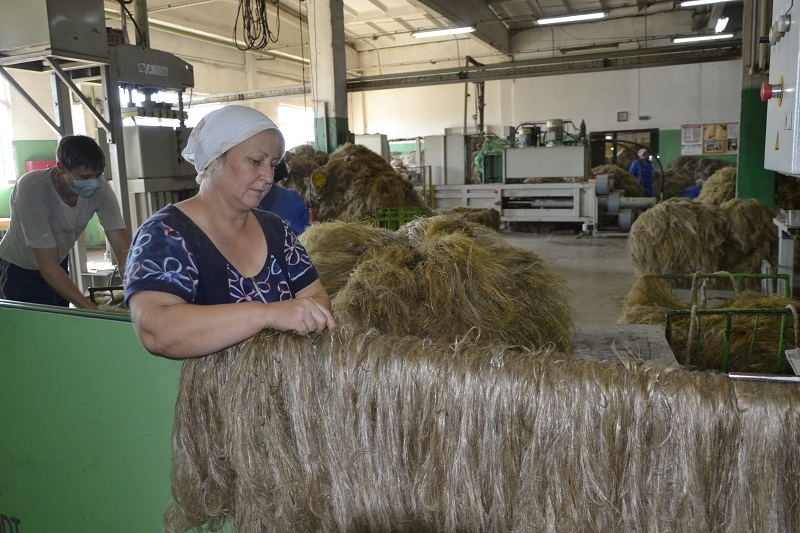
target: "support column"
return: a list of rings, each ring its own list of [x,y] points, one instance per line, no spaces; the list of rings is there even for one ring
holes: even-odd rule
[[[315,146],[317,150],[331,152],[349,139],[346,76],[346,62],[344,36],[344,13],[343,0],[332,0],[328,2],[308,1],[308,25],[310,29],[310,38],[312,81],[312,98],[315,116]]]
[[[775,172],[764,169],[764,159],[766,135],[767,105],[760,100],[760,88],[762,83],[768,80],[766,69],[761,59],[764,45],[757,43],[765,21],[761,20],[764,15],[760,13],[757,0],[745,0],[743,11],[742,59],[743,69],[737,169],[736,198],[755,198],[771,207],[775,205]]]

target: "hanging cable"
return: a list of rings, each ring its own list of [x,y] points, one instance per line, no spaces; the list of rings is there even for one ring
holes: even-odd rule
[[[262,50],[270,44],[278,41],[280,30],[280,0],[239,0],[239,5],[233,33],[234,42],[239,50]],[[270,27],[267,10],[268,5],[276,6],[275,33]],[[238,37],[241,20],[241,31],[244,42],[241,46]]]

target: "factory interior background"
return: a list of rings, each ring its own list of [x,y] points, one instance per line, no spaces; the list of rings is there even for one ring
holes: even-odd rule
[[[251,105],[274,119],[285,136],[290,187],[300,191],[318,219],[302,238],[355,341],[326,335],[309,347],[288,335],[262,336],[213,357],[202,368],[147,354],[122,307],[91,312],[0,300],[0,401],[7,437],[0,444],[0,533],[39,531],[186,531],[192,526],[229,531],[341,530],[544,531],[800,531],[800,461],[787,445],[800,437],[800,400],[792,348],[797,348],[795,231],[800,227],[800,166],[797,136],[798,29],[790,21],[796,7],[771,0],[536,0],[334,0],[73,0],[14,0],[0,25],[0,221],[8,225],[13,184],[28,170],[51,164],[61,134],[89,134],[107,148],[108,170],[132,233],[153,211],[196,192],[193,169],[177,155],[188,133],[207,113],[229,104]],[[95,222],[70,256],[82,289],[117,286],[102,229]],[[406,272],[381,247],[405,238],[420,259],[412,287],[391,285],[402,276],[360,279],[361,272]],[[628,170],[642,147],[653,155],[655,193],[645,196]],[[446,256],[449,232],[475,254]],[[256,5],[267,10],[257,39],[241,29],[255,21]],[[388,294],[416,294],[397,308],[381,308]],[[179,414],[209,432],[196,434],[174,423]],[[416,33],[462,27],[465,31],[431,38]],[[194,382],[191,409],[176,399]],[[370,198],[370,184],[381,181],[390,192]],[[698,183],[704,189],[694,201],[679,196]],[[236,375],[224,357],[253,367]],[[326,197],[325,186],[349,191],[349,196]],[[569,15],[589,15],[588,21],[547,21]],[[435,279],[434,264],[453,268]]]

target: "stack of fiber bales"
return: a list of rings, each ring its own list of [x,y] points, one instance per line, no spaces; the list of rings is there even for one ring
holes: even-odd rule
[[[696,200],[704,203],[719,205],[735,197],[736,181],[737,172],[736,167],[730,166],[721,168],[705,180],[701,191]]]
[[[443,345],[415,338],[346,333],[341,330],[312,339],[285,334],[263,334],[221,353],[183,363],[173,438],[172,505],[165,517],[165,532],[181,532],[204,525],[216,531],[227,521],[239,533],[294,531],[795,531],[800,523],[800,457],[792,443],[800,442],[800,388],[790,385],[736,381],[716,372],[699,372],[647,363],[610,363],[557,359],[546,353],[471,344]]]
[[[706,179],[720,169],[730,165],[724,161],[711,159],[707,159],[690,156],[681,156],[667,165],[664,170],[665,174],[664,185],[664,199],[675,197],[679,197],[689,186],[693,186],[698,179]],[[656,180],[654,176],[654,190],[660,190],[660,183],[656,184]]]
[[[763,373],[775,373],[779,352],[779,342],[782,324],[781,316],[772,314],[755,315],[749,314],[734,314],[730,328],[728,366],[727,371],[741,371]],[[670,345],[679,362],[703,369],[720,369],[724,350],[725,315],[719,314],[704,315],[698,314],[693,316],[675,316],[672,320]],[[657,276],[648,275],[638,278],[625,298],[618,323],[637,324],[652,324],[666,327],[666,311],[692,311],[692,302],[679,300],[673,292],[668,281]],[[790,305],[798,306],[800,303],[778,295],[765,295],[750,291],[743,291],[732,299],[707,307],[713,309],[783,310]],[[788,345],[794,344],[796,336],[789,318],[786,340]],[[790,371],[789,367],[785,365],[782,371]],[[700,301],[697,308],[705,308]]]
[[[550,271],[538,255],[509,245],[494,231],[459,217],[441,215],[411,221],[395,232],[355,224],[321,223],[312,225],[300,238],[316,265],[322,281],[332,298],[332,311],[338,323],[362,331],[373,329],[389,335],[411,335],[449,344],[468,335],[477,335],[484,340],[530,347],[552,345],[566,353],[572,352],[571,332],[573,323],[568,290],[564,279]]]
[[[596,175],[605,174],[610,176],[614,181],[614,190],[624,192],[624,196],[629,197],[637,197],[641,196],[640,186],[638,180],[631,173],[617,165],[603,165],[592,168],[592,173]]]
[[[442,212],[445,215],[454,215],[459,216],[470,222],[481,224],[498,232],[501,227],[501,220],[500,211],[490,208],[456,207]]]
[[[346,143],[330,155],[327,164],[317,170],[324,172],[326,179],[324,186],[317,187],[312,183],[305,197],[308,204],[315,209],[318,219],[322,221],[331,220],[356,221],[382,208],[401,207],[411,207],[427,209],[423,199],[408,180],[399,175],[381,156],[363,146]]]
[[[284,186],[298,190],[303,197],[307,197],[308,190],[310,185],[310,177],[317,168],[325,165],[328,160],[328,154],[324,152],[319,152],[315,150],[313,146],[304,144],[292,148],[287,151],[284,157],[289,171],[289,176]]]
[[[720,204],[735,197],[737,172],[734,166],[721,168],[705,180],[702,191],[696,200],[706,203]],[[800,180],[792,176],[777,174],[776,179],[775,208],[790,210],[800,209]]]
[[[774,212],[764,204],[754,199],[747,200],[733,199],[718,205],[673,198],[659,204],[641,214],[632,225],[627,245],[637,275],[650,274],[678,274],[725,271],[740,273],[760,272],[761,261],[765,259],[773,261],[777,254],[775,233],[773,224]]]

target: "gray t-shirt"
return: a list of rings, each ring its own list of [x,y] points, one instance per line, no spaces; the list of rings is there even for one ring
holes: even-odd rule
[[[59,261],[65,258],[96,212],[104,231],[126,228],[115,194],[109,183],[103,180],[99,189],[89,198],[79,197],[76,207],[71,207],[62,200],[50,176],[58,170],[56,168],[42,170],[32,171],[22,176],[15,185],[11,195],[11,221],[7,232],[0,243],[0,258],[26,269],[39,270],[31,248],[42,249],[57,248]]]

